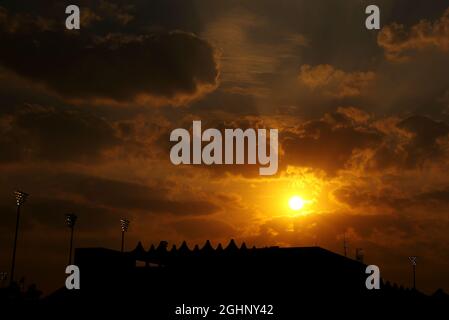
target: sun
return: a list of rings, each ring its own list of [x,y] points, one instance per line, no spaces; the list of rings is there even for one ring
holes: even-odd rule
[[[289,206],[292,210],[297,211],[303,208],[305,202],[301,197],[294,195],[296,196],[292,196],[289,200]]]

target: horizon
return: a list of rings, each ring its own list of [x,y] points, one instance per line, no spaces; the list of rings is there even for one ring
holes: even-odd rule
[[[29,194],[20,211],[14,279],[36,284],[46,293],[63,286],[73,230],[73,248],[100,246],[120,250],[123,236],[126,250],[139,241],[147,245],[164,239],[170,243],[225,243],[231,238],[250,247],[278,246],[283,247],[317,246],[349,256],[362,247],[367,263],[379,266],[382,278],[409,287],[412,281],[410,256],[416,256],[417,288],[428,295],[440,288],[449,293],[449,72],[449,0],[433,1],[424,0],[334,1],[215,0],[145,0],[79,1],[79,30],[66,11],[66,0],[43,1],[5,0],[0,6],[0,164],[0,273],[11,271],[17,211],[15,189]],[[187,152],[172,159],[172,153],[182,142],[170,137],[179,128],[189,141]],[[228,150],[225,129],[253,131],[249,138],[242,132]],[[381,20],[370,28],[367,5],[378,5]],[[68,224],[67,214],[76,214],[76,223]],[[263,144],[255,137],[266,129]],[[199,137],[195,121],[201,121]]]

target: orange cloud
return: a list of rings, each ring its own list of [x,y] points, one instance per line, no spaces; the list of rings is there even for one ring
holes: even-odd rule
[[[375,72],[347,72],[335,68],[331,65],[325,64],[315,66],[311,66],[306,64],[306,65],[301,66],[299,77],[298,76],[300,83],[310,89],[314,90],[318,89],[323,91],[326,94],[331,96],[340,98],[357,96],[361,94],[375,78]]]
[[[412,53],[430,48],[435,48],[444,51],[449,51],[449,7],[444,13],[441,18],[437,20],[433,23],[427,20],[422,20],[417,24],[411,27],[409,31],[405,29],[404,25],[395,23],[385,26],[380,32],[377,39],[378,45],[384,49],[387,60],[398,62],[403,62],[409,60]]]

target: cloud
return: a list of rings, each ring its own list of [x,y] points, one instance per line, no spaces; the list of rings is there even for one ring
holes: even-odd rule
[[[351,107],[339,107],[335,112],[326,114],[320,119],[315,119],[303,122],[292,128],[286,128],[280,136],[283,155],[281,162],[283,167],[290,165],[324,170],[328,174],[333,175],[344,169],[348,170],[359,169],[368,172],[387,170],[412,170],[428,168],[435,166],[446,166],[449,148],[449,127],[446,123],[423,116],[415,115],[404,118],[390,117],[375,117],[357,108]]]
[[[170,187],[161,185],[157,186],[149,186],[141,184],[101,178],[89,176],[71,175],[65,177],[65,184],[62,190],[79,195],[91,203],[117,209],[140,210],[151,213],[170,213],[176,215],[206,215],[218,211],[218,206],[207,200],[204,200],[193,197],[189,199],[181,198],[172,198]]]
[[[252,2],[247,3],[248,7],[236,7],[231,4],[221,1],[215,1],[212,5],[208,4],[211,9],[205,15],[209,21],[201,35],[220,49],[220,61],[221,71],[220,78],[222,87],[236,91],[251,93],[257,96],[266,96],[269,92],[267,86],[270,82],[279,77],[279,67],[289,61],[298,60],[297,49],[306,46],[308,42],[305,36],[295,31],[288,32],[284,29],[279,31],[274,25],[273,21],[269,21],[263,14],[255,14],[256,8],[260,8],[260,3]],[[220,10],[218,16],[216,9]]]
[[[344,115],[346,118],[350,119],[356,123],[360,123],[363,124],[367,122],[370,118],[371,116],[366,112],[360,109],[353,107],[340,107],[337,109],[337,113]]]
[[[256,115],[259,113],[254,96],[247,94],[217,89],[212,93],[200,100],[191,104],[189,111],[203,117],[209,113],[212,112],[219,114],[222,118],[228,116],[232,117],[236,115],[246,116],[251,115]]]
[[[392,237],[391,241],[400,241],[406,238],[428,240],[430,231],[435,238],[444,237],[444,228],[449,223],[448,219],[449,185],[447,179],[444,185],[440,187],[433,183],[423,182],[417,184],[416,180],[423,181],[422,175],[415,174],[412,180],[406,184],[402,181],[400,176],[380,177],[381,182],[354,181],[336,189],[332,193],[338,203],[345,204],[348,211],[353,212],[351,216],[370,221],[364,230],[355,224],[351,225],[355,230],[360,229],[359,235],[365,240],[373,235],[372,231],[378,228],[377,233],[398,232],[398,239]],[[371,241],[382,243],[382,238],[372,238]],[[366,232],[369,225],[371,232]]]
[[[100,102],[104,101],[154,103],[183,103],[214,89],[217,84],[218,70],[215,50],[205,41],[191,33],[179,31],[158,31],[119,33],[101,33],[93,28],[84,29],[80,32],[69,32],[62,28],[56,30],[29,27],[3,9],[0,13],[0,22],[5,20],[9,23],[0,23],[0,40],[7,45],[0,53],[0,64],[21,76],[38,83],[42,83],[50,89],[73,101],[84,100]],[[11,20],[17,26],[11,29]]]
[[[447,188],[438,189],[426,192],[424,192],[418,195],[417,198],[420,201],[425,201],[436,202],[446,206],[449,202],[449,186],[445,187]]]
[[[121,25],[126,25],[134,20],[134,15],[130,12],[134,11],[134,6],[131,4],[126,4],[126,5],[109,1],[101,0],[98,4],[97,11],[99,15],[105,16],[111,19],[113,19]]]
[[[434,164],[444,164],[447,153],[446,145],[449,138],[449,126],[443,122],[433,120],[427,117],[414,115],[401,120],[397,120],[393,123],[388,124],[390,119],[382,119],[375,125],[385,133],[385,138],[371,157],[368,165],[377,170],[381,170],[389,168],[404,169],[413,169],[422,168]]]
[[[118,218],[123,215],[132,221],[127,238],[128,250],[139,240],[144,243],[190,239],[202,244],[206,239],[224,242],[229,236],[259,245],[319,245],[341,253],[343,232],[347,233],[351,257],[356,246],[365,248],[368,262],[377,263],[389,279],[387,264],[396,271],[393,278],[408,277],[407,253],[425,257],[422,276],[433,275],[434,281],[421,285],[435,288],[447,274],[447,258],[449,142],[447,125],[440,111],[447,107],[448,56],[444,54],[442,14],[448,1],[381,1],[382,20],[392,39],[384,48],[376,40],[377,33],[368,33],[363,26],[366,16],[359,2],[293,1],[280,4],[271,0],[248,0],[243,7],[229,0],[78,1],[82,15],[82,30],[70,32],[64,29],[64,0],[46,1],[5,0],[0,11],[0,38],[4,45],[0,54],[0,74],[2,105],[0,112],[0,211],[5,213],[0,235],[3,244],[12,243],[15,219],[13,189],[20,188],[32,194],[24,207],[23,227],[27,228],[21,247],[27,278],[39,280],[55,276],[66,261],[68,234],[62,216],[72,211],[79,215],[75,246],[118,248],[120,241]],[[279,128],[280,142],[279,175],[261,179],[257,166],[174,166],[169,162],[170,131],[178,127],[190,128],[193,120],[203,120],[203,128]],[[293,218],[287,206],[290,193],[299,194],[310,202],[300,216]],[[423,42],[411,31],[421,18],[434,23],[422,29]],[[385,63],[386,54],[415,58],[411,63]],[[404,37],[390,25],[394,22],[404,25]],[[63,276],[53,283],[54,289],[63,282]],[[46,274],[35,278],[36,270],[44,270]],[[32,252],[42,252],[37,262]],[[164,108],[144,108],[151,104]],[[179,109],[174,104],[189,104]]]
[[[394,62],[401,62],[409,60],[416,52],[428,49],[435,49],[447,52],[449,49],[449,7],[439,19],[432,23],[427,20],[422,20],[418,23],[414,25],[408,31],[403,24],[393,23],[386,26],[379,32],[377,41],[379,46],[383,48],[387,59]]]
[[[306,65],[301,66],[300,73],[298,77],[301,84],[312,90],[318,90],[322,93],[335,97],[348,97],[357,96],[361,94],[375,78],[375,72],[347,72],[337,69],[332,66],[327,64],[312,66],[306,64]]]
[[[118,222],[121,217],[119,213],[100,206],[96,206],[91,204],[82,203],[71,200],[58,199],[47,197],[33,197],[26,206],[27,206],[26,210],[31,213],[29,220],[30,224],[39,224],[54,228],[63,227],[65,214],[74,213],[78,216],[78,226],[80,226],[83,231],[97,231],[98,229],[105,231],[112,228]]]
[[[442,156],[444,151],[439,143],[440,139],[445,139],[449,138],[449,126],[442,122],[436,121],[426,117],[420,116],[413,116],[401,121],[398,125],[398,127],[406,130],[413,134],[409,142],[406,146],[407,157],[406,160],[406,164],[414,166],[422,164],[426,159],[430,159],[434,160],[438,159]]]
[[[29,13],[22,13],[10,14],[6,8],[0,6],[0,31],[10,34],[17,34],[23,32],[30,32],[34,31],[43,32],[49,31],[55,29],[57,24],[53,20],[45,18],[39,15],[33,15]]]
[[[119,141],[111,124],[105,120],[92,114],[73,109],[59,109],[35,105],[26,105],[14,114],[6,115],[0,118],[0,127],[1,135],[0,140],[1,160],[5,162],[29,160],[74,161],[90,161],[99,157],[104,150],[117,146]]]
[[[385,185],[381,187],[371,189],[367,186],[354,185],[350,186],[344,186],[334,190],[333,194],[338,201],[348,205],[353,209],[365,208],[365,210],[381,210],[385,211],[386,209],[401,210],[411,205],[411,200],[392,186]]]
[[[260,116],[242,116],[238,119],[231,120],[233,113],[229,116],[225,114],[228,120],[224,121],[215,115],[208,113],[203,122],[203,129],[211,127],[220,129],[227,128],[279,128],[279,173],[291,166],[322,170],[330,176],[338,175],[341,170],[360,170],[371,173],[386,170],[396,171],[401,170],[413,170],[444,165],[449,151],[449,126],[443,122],[436,121],[428,117],[416,115],[405,117],[378,117],[359,108],[351,107],[339,107],[333,112],[329,112],[320,117],[309,120],[301,120],[290,117],[284,118],[267,118]],[[247,178],[259,177],[257,165],[222,166],[197,166],[196,169],[205,169],[214,177],[225,177],[230,174]],[[159,148],[168,153],[171,145],[164,134],[156,142]],[[191,128],[192,114],[180,120],[180,127]]]
[[[217,239],[224,238],[228,239],[233,237],[237,233],[235,228],[225,222],[219,220],[213,219],[184,219],[172,223],[172,227],[182,236],[188,239],[208,239],[213,236],[214,240]]]
[[[356,150],[373,148],[382,141],[382,134],[378,131],[368,126],[360,126],[350,118],[339,112],[328,114],[321,119],[308,121],[300,125],[293,131],[283,134],[281,144],[285,154],[283,161],[286,164],[298,166],[310,167],[323,170],[332,175],[336,173],[339,169],[344,169],[348,164]]]
[[[214,203],[197,194],[192,194],[185,190],[182,195],[177,194],[173,187],[167,183],[161,183],[153,185],[110,179],[85,174],[60,171],[54,172],[42,169],[39,175],[30,174],[26,169],[16,173],[11,172],[3,178],[0,199],[6,200],[11,196],[11,192],[16,189],[18,184],[23,189],[32,194],[33,202],[43,203],[43,200],[50,202],[54,200],[75,202],[83,206],[103,208],[112,211],[119,210],[136,211],[140,213],[157,214],[170,214],[182,216],[196,216],[212,214],[221,209]]]

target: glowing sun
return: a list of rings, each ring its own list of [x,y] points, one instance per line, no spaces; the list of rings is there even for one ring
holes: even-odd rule
[[[292,210],[297,211],[301,209],[304,206],[305,202],[301,197],[294,195],[296,196],[292,196],[289,200],[289,206]]]

